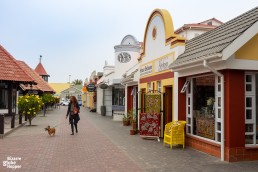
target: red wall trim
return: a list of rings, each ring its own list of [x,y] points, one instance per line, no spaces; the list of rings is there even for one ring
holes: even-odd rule
[[[133,89],[133,86],[128,86],[127,91],[127,111],[131,110],[133,107],[133,95],[132,97],[131,93]]]
[[[142,78],[140,79],[140,83],[146,83],[148,82],[160,80],[170,78],[174,78],[174,72],[169,71],[169,72],[164,73],[155,75],[153,76],[148,77],[144,78]]]
[[[245,147],[245,84],[244,71],[240,70],[225,70],[223,72],[225,80],[225,134],[225,146],[230,148],[237,147]]]
[[[186,93],[180,93],[180,91],[184,84],[186,80],[186,78],[178,78],[178,92],[179,90],[178,95],[178,120],[186,120]]]

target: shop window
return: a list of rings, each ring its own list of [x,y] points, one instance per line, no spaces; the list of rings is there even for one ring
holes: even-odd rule
[[[157,81],[157,87],[158,87],[157,89],[160,93],[161,91],[161,81]]]
[[[214,140],[215,140],[215,87],[215,76],[213,75],[209,75],[211,76],[206,76],[194,78],[192,80],[193,93],[192,96],[193,101],[192,105],[193,111],[192,115],[193,121],[192,126],[193,124],[193,129],[192,134],[195,135],[209,139]],[[220,128],[220,124],[221,123],[217,124]]]
[[[152,90],[151,87],[151,83],[148,83],[147,86],[148,92]]]
[[[246,146],[257,146],[258,144],[258,73],[246,73],[245,78],[245,142]]]
[[[112,94],[113,101],[113,105],[124,106],[124,102],[125,92],[124,88],[113,88],[113,96]]]

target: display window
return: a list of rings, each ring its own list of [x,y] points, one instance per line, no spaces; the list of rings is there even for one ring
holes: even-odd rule
[[[188,87],[185,88],[186,94],[186,113],[187,111],[186,120],[187,121],[186,130],[187,134],[189,134],[197,136],[216,141],[220,141],[221,134],[220,127],[221,129],[220,116],[217,115],[221,108],[221,104],[218,102],[221,102],[221,98],[220,91],[221,91],[220,78],[214,75],[210,75],[206,76],[201,76],[192,78],[188,78],[185,85]]]
[[[245,142],[246,146],[258,146],[258,73],[246,73],[245,76]]]

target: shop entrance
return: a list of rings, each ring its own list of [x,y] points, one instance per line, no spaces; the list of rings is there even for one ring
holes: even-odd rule
[[[163,100],[164,104],[163,102],[164,116],[164,124],[166,124],[170,122],[172,122],[172,96],[173,98],[172,91],[173,87],[171,86],[167,86],[169,87],[165,87],[165,93],[163,93]],[[166,125],[164,125],[163,130],[165,126]]]
[[[156,90],[151,90],[145,93],[145,89],[141,89],[141,108],[140,119],[140,135],[143,136],[152,137],[156,138],[163,137],[163,127],[164,123],[163,114],[163,95],[160,91]]]

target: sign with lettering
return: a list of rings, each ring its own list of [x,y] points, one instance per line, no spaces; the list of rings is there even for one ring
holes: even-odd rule
[[[166,56],[155,61],[155,72],[159,72],[161,71],[168,70],[169,68],[169,66],[173,61],[172,62],[173,58],[171,55],[167,55],[169,56]]]
[[[88,84],[86,87],[89,93],[90,92],[95,92],[96,87],[95,84]]]
[[[141,66],[140,70],[140,74],[141,76],[149,74],[153,73],[152,72],[153,67],[152,64],[146,64],[148,65]]]

